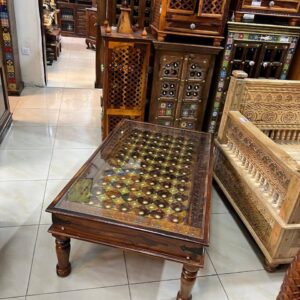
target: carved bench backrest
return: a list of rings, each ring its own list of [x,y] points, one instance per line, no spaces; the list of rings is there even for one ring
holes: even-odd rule
[[[300,140],[300,81],[280,80],[256,79],[249,79],[244,71],[233,71],[226,101],[219,133],[222,136],[227,117],[229,111],[238,111],[264,132],[267,135],[274,140]]]

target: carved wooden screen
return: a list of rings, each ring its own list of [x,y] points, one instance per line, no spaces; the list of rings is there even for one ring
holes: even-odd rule
[[[150,43],[119,41],[107,41],[105,49],[105,68],[103,98],[103,106],[104,110],[103,121],[103,137],[106,137],[109,132],[117,125],[122,118],[128,118],[143,121],[146,101],[146,95],[147,73],[150,51]]]
[[[194,14],[195,12],[196,5],[197,1],[195,0],[168,0],[168,4],[167,9],[169,12],[173,12],[183,14]]]
[[[226,3],[226,0],[200,0],[199,3],[198,17],[199,16],[222,16],[224,12],[224,8]]]

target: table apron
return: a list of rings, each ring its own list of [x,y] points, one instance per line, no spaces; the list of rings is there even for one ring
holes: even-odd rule
[[[56,236],[63,236],[90,242],[97,243],[145,254],[194,266],[203,267],[204,263],[204,246],[198,243],[182,240],[176,237],[170,237],[157,234],[128,227],[115,225],[92,220],[88,220],[77,217],[53,214],[52,217],[53,221],[53,225],[49,228],[49,232]]]

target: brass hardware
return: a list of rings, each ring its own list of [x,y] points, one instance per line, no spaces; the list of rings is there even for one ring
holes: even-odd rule
[[[196,24],[192,23],[190,25],[190,29],[192,30],[196,29]]]
[[[275,1],[270,1],[269,3],[269,7],[273,7],[275,5]]]

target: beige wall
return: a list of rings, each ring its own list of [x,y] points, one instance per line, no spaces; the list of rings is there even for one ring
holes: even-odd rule
[[[42,46],[42,42],[39,11],[39,7],[38,0],[10,0],[14,1],[15,11],[17,30],[20,61],[22,76],[25,85],[30,86],[45,86],[44,78],[43,59]],[[21,47],[30,48],[30,54],[26,55],[22,54]]]

